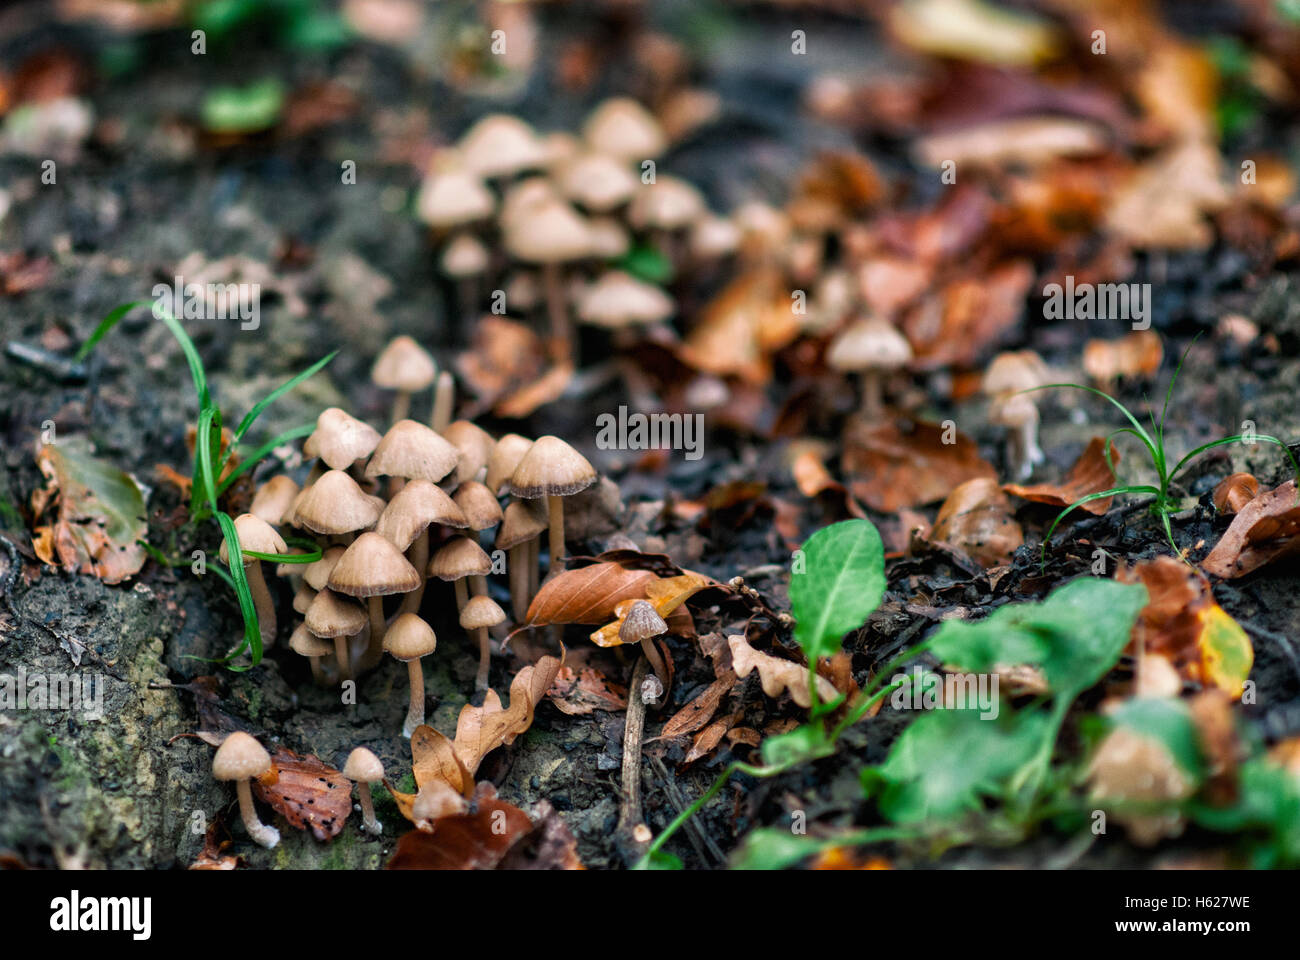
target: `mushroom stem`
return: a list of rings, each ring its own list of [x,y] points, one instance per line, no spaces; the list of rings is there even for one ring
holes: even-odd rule
[[[343,636],[337,636],[334,640],[336,658],[339,669],[339,681],[348,681],[353,679],[349,645],[349,637]]]
[[[660,683],[665,695],[668,689],[669,678],[666,666],[653,638],[647,637],[641,640],[641,646],[644,654]],[[638,690],[636,695],[640,695]]]
[[[464,577],[454,581],[454,587],[457,604],[458,614],[462,612],[469,598],[467,586]]]
[[[450,425],[454,401],[454,381],[452,375],[446,371],[442,371],[438,376],[435,386],[434,402],[431,419],[431,426],[434,431],[440,434]]]
[[[865,418],[877,418],[882,410],[882,392],[881,373],[876,370],[868,369],[861,372],[862,401],[860,411]]]
[[[363,816],[363,828],[368,832],[377,836],[382,833],[382,826],[375,817],[370,788],[368,783],[362,781],[357,783],[358,795]]]
[[[551,573],[563,569],[562,559],[565,554],[563,499],[558,496],[546,496],[549,520],[549,535],[550,569]]]
[[[421,583],[417,588],[404,596],[398,611],[399,615],[406,613],[414,613],[418,614],[427,582],[426,577],[426,568],[428,564],[430,540],[427,526],[424,531],[419,535],[409,549],[407,556],[412,565],[421,574]]]
[[[319,686],[326,685],[321,663],[321,658],[313,656],[308,658],[314,683]]]
[[[409,418],[411,396],[409,392],[404,390],[399,390],[394,399],[391,418],[391,423],[395,423]]]
[[[529,551],[527,565],[529,580],[527,595],[529,602],[536,596],[540,586],[540,537],[534,537],[529,542]]]
[[[487,627],[481,627],[476,629],[480,657],[478,671],[476,677],[476,690],[486,690],[488,685],[490,662],[490,646],[489,633]]]
[[[245,576],[248,583],[257,615],[262,643],[264,649],[274,646],[277,629],[275,609],[262,573],[260,562],[253,562],[244,568]]]
[[[386,628],[383,606],[383,596],[376,595],[368,598],[368,607],[371,631],[367,653],[369,657],[373,657],[376,664],[382,657],[382,643]]]
[[[403,728],[403,736],[409,739],[417,727],[423,724],[425,719],[425,693],[424,678],[420,659],[418,657],[407,661],[410,687],[410,701],[407,715]]]
[[[1037,417],[1033,420],[1022,423],[1017,429],[1019,436],[1019,446],[1022,459],[1021,471],[1027,477],[1032,471],[1033,466],[1043,462],[1045,457],[1037,442]]]
[[[552,340],[562,348],[561,359],[569,359],[572,354],[571,334],[567,308],[565,300],[560,263],[551,261],[543,266],[543,275]]]
[[[269,849],[275,847],[280,839],[280,833],[276,828],[261,823],[255,810],[251,792],[250,781],[246,779],[237,780],[237,792],[242,820],[251,838],[260,845]]]
[[[523,623],[529,602],[528,591],[530,576],[527,566],[529,551],[527,543],[520,543],[510,548],[507,554],[508,574],[512,604],[512,613],[516,623]]]

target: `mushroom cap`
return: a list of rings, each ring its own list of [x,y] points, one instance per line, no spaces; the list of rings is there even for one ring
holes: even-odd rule
[[[456,467],[459,454],[454,446],[430,428],[413,420],[406,419],[393,424],[378,443],[365,469],[365,476],[372,477],[383,475],[401,477],[407,479],[424,479],[434,482],[442,479]]]
[[[295,612],[301,615],[305,613],[314,599],[318,591],[304,580],[299,585],[295,593],[292,605]]]
[[[351,751],[342,770],[343,776],[352,781],[368,783],[381,781],[384,777],[384,768],[380,760],[369,750],[363,747],[357,747]]]
[[[856,321],[839,334],[832,342],[827,355],[827,362],[834,369],[843,371],[892,370],[905,366],[912,359],[912,350],[906,338],[888,322],[873,318]]]
[[[582,128],[583,137],[594,150],[622,159],[638,161],[658,157],[666,147],[666,137],[660,124],[646,108],[631,98],[619,97],[606,100],[589,115]]]
[[[627,231],[619,221],[611,217],[594,217],[588,223],[588,234],[592,256],[598,259],[613,260],[623,256],[631,249],[631,240]]]
[[[514,496],[530,499],[546,496],[569,496],[586,488],[596,481],[598,475],[588,460],[560,438],[548,435],[537,439],[519,463],[510,479],[510,491]]]
[[[339,545],[327,547],[323,552],[320,559],[306,566],[304,573],[304,582],[313,589],[318,591],[326,588],[330,574],[344,552],[346,548]]]
[[[502,521],[496,537],[495,548],[508,550],[537,536],[547,529],[548,522],[531,508],[526,500],[512,500],[505,508]]]
[[[486,179],[508,176],[545,166],[548,158],[545,145],[528,124],[517,117],[503,114],[492,114],[482,118],[467,131],[457,145],[465,170]]]
[[[666,230],[675,230],[688,226],[707,213],[707,208],[702,195],[697,189],[685,181],[670,175],[660,175],[653,184],[644,185],[633,198],[628,210],[628,221],[637,229],[656,228]]]
[[[241,550],[270,554],[288,554],[289,548],[278,532],[266,521],[250,513],[245,513],[235,519],[234,524]],[[219,550],[219,556],[223,563],[230,563],[227,545],[224,537]],[[258,561],[253,558],[245,556],[243,560],[245,566]]]
[[[290,639],[290,647],[292,651],[302,656],[313,657],[321,657],[328,656],[334,653],[334,645],[325,639],[314,635],[304,623],[298,625],[293,632]]]
[[[467,420],[457,420],[448,425],[443,433],[444,439],[455,447],[460,457],[456,466],[455,481],[461,483],[475,479],[485,467],[495,447],[495,442],[489,433]]]
[[[422,581],[418,572],[392,543],[377,533],[369,532],[361,534],[345,551],[332,571],[327,585],[330,590],[360,598],[409,592],[419,587]]]
[[[431,172],[422,183],[417,200],[417,215],[420,220],[437,229],[449,229],[488,218],[495,211],[496,201],[492,193],[472,171],[452,170]]]
[[[619,639],[624,643],[638,643],[643,640],[661,635],[667,632],[668,628],[667,624],[651,603],[645,600],[636,600],[626,614],[619,632]]]
[[[399,661],[409,661],[433,653],[436,648],[436,636],[430,625],[417,615],[409,612],[398,616],[388,628],[384,636],[383,650]]]
[[[339,469],[332,469],[324,474],[313,484],[304,490],[295,510],[295,524],[318,534],[339,535],[369,528],[377,522],[383,508],[383,500],[365,493],[350,475]]]
[[[454,502],[461,510],[470,529],[480,531],[496,525],[501,522],[503,515],[501,507],[495,495],[483,484],[476,481],[467,481],[459,486],[454,497]]]
[[[590,255],[591,243],[587,225],[581,216],[566,203],[552,201],[540,204],[506,225],[505,246],[510,255],[525,262],[542,264],[567,262],[582,259]]]
[[[1040,355],[1031,350],[1003,352],[994,357],[983,377],[981,388],[985,394],[992,395],[1029,390],[1046,385],[1049,381],[1050,372]]]
[[[451,277],[459,278],[479,275],[485,271],[489,262],[489,254],[482,242],[470,234],[463,233],[458,235],[450,242],[442,253],[441,260],[443,271]]]
[[[586,152],[561,168],[557,178],[560,187],[566,197],[593,213],[603,213],[610,212],[628,201],[636,191],[639,181],[626,164],[606,154]]]
[[[420,789],[412,806],[412,814],[417,822],[433,822],[446,817],[462,814],[468,809],[468,801],[443,780],[433,780],[428,782]]]
[[[274,527],[286,522],[286,516],[299,490],[298,484],[289,476],[281,474],[272,477],[257,489],[248,511]]]
[[[437,366],[432,356],[411,337],[402,335],[391,340],[374,362],[371,372],[371,381],[381,388],[410,392],[414,392],[426,389],[432,385],[437,375]]]
[[[478,543],[468,537],[461,535],[451,539],[434,554],[427,567],[427,575],[446,581],[454,581],[470,575],[485,576],[491,571],[491,560]]]
[[[996,425],[1010,427],[1018,427],[1038,424],[1039,414],[1034,400],[1028,395],[1018,394],[1002,394],[995,396],[990,406],[989,415],[990,422]]]
[[[318,457],[331,468],[340,470],[347,469],[355,462],[369,456],[380,440],[380,434],[373,428],[336,407],[325,409],[318,417],[315,431],[304,440],[303,452],[306,457]]]
[[[502,436],[497,441],[488,460],[484,482],[491,492],[499,495],[508,482],[519,462],[532,446],[533,441],[518,434],[511,433]]]
[[[659,323],[672,316],[674,311],[673,300],[658,287],[637,279],[622,270],[608,270],[587,289],[579,301],[578,310],[579,318],[587,323],[608,328],[614,328]]]
[[[344,598],[328,588],[319,591],[304,616],[304,624],[311,633],[321,638],[333,638],[341,636],[352,636],[360,632],[368,621],[367,611],[360,604]]]
[[[692,229],[689,241],[690,251],[694,256],[704,259],[717,259],[734,253],[740,244],[741,230],[731,219],[710,214],[696,221]]]
[[[432,522],[459,528],[468,527],[468,522],[460,507],[440,487],[428,480],[419,479],[410,481],[393,497],[376,524],[375,531],[390,541],[400,550],[406,550]]]
[[[505,621],[506,615],[500,606],[487,595],[479,595],[471,598],[465,605],[460,616],[460,626],[467,630],[490,627],[495,626]]]
[[[534,213],[552,203],[563,203],[563,199],[552,181],[548,178],[541,176],[532,176],[513,184],[506,190],[503,198],[499,224],[504,233],[525,220]]]
[[[218,749],[213,759],[213,778],[220,781],[241,780],[260,777],[271,769],[271,759],[269,754],[255,738],[245,732],[237,731],[228,735]]]

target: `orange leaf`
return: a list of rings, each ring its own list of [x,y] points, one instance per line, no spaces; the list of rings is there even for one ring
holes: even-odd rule
[[[1112,488],[1117,482],[1105,459],[1103,438],[1094,437],[1074,464],[1065,480],[1059,484],[1039,484],[1033,485],[1005,484],[1002,489],[1008,493],[1026,500],[1062,507],[1066,506],[1085,496]],[[1098,516],[1104,515],[1110,508],[1113,496],[1082,504],[1080,509]],[[1120,452],[1112,446],[1111,450],[1113,462],[1117,465],[1120,461]]]
[[[635,569],[617,562],[601,562],[588,566],[564,571],[544,583],[530,604],[527,614],[527,623],[534,625],[563,624],[602,624],[615,616],[615,608],[621,600],[643,598],[646,585],[658,578],[654,573],[643,569]]]
[[[352,809],[352,783],[337,770],[325,764],[313,755],[300,756],[281,746],[273,756],[271,771],[261,779],[253,782],[253,791],[257,797],[277,811],[293,826],[301,830],[310,829],[317,840],[329,840],[341,831]]]
[[[902,428],[892,419],[872,424],[856,417],[846,431],[842,466],[853,494],[877,511],[889,513],[945,499],[958,484],[981,477],[994,478],[996,474],[992,466],[982,459],[974,442],[963,434],[955,432],[952,443],[943,443],[947,431],[939,425],[902,419]]]

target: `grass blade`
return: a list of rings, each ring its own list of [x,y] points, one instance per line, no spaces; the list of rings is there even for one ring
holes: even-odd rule
[[[339,351],[335,350],[308,368],[282,384],[257,403],[243,419],[235,431],[232,445],[221,464],[223,468],[231,452],[266,408],[277,399],[318,372],[336,357]]]
[[[307,436],[315,430],[315,423],[309,423],[283,432],[260,446],[249,456],[242,461],[239,466],[224,476],[217,487],[217,496],[223,494],[239,476],[256,466],[277,447],[292,440]],[[227,459],[230,454],[228,449],[226,455]],[[221,461],[224,466],[225,458]]]

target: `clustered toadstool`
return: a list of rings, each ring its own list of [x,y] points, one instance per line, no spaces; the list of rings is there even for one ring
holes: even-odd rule
[[[214,779],[221,781],[235,781],[241,816],[246,829],[253,840],[263,847],[272,848],[279,844],[280,834],[276,828],[261,823],[254,807],[251,791],[250,781],[267,773],[272,767],[270,756],[257,740],[241,730],[228,735],[217,750],[212,765]]]

